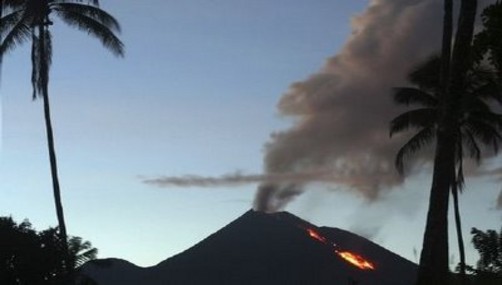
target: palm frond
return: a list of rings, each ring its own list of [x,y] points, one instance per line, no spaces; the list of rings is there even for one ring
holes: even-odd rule
[[[396,156],[395,162],[395,166],[398,172],[402,175],[404,172],[404,161],[411,155],[415,153],[425,146],[431,143],[436,135],[435,129],[431,127],[427,128],[424,128],[416,134],[405,144],[400,148]]]
[[[397,87],[399,88],[394,88],[393,99],[395,103],[400,104],[408,105],[413,104],[419,104],[426,107],[434,107],[438,105],[438,100],[432,95],[422,90],[417,88],[407,87]]]
[[[82,3],[83,2],[87,2],[87,4],[88,4],[96,6],[100,7],[99,6],[99,1],[97,0],[74,0],[74,2]]]
[[[502,137],[497,129],[493,126],[483,121],[479,120],[471,119],[466,122],[465,126],[467,130],[471,132],[473,136],[484,144],[492,147],[494,152],[496,153],[498,152],[499,144],[502,140]]]
[[[495,100],[497,103],[502,104],[502,85],[497,79],[493,79],[488,81],[484,81],[481,85],[475,87],[471,92],[475,97],[486,100]]]
[[[0,74],[1,72],[1,67],[3,60],[4,53],[8,50],[6,45],[4,47],[4,41],[3,37],[6,32],[10,33],[17,25],[22,19],[23,13],[22,11],[17,11],[6,14],[8,15],[3,15],[7,4],[0,0],[0,57]],[[9,48],[12,49],[13,47]]]
[[[487,102],[486,102],[478,97],[477,97],[472,94],[468,94],[464,93],[461,99],[460,112],[462,114],[466,114],[474,112],[480,112],[482,113],[487,112],[491,112],[491,109]]]
[[[432,91],[439,91],[441,86],[440,81],[441,59],[439,55],[433,55],[427,60],[415,67],[412,71],[408,76],[408,80],[415,85],[419,86],[422,89]]]
[[[499,114],[491,111],[479,111],[470,112],[468,120],[474,120],[484,122],[484,123],[489,125],[496,129],[498,131],[502,131],[502,114]]]
[[[82,238],[78,237],[71,237],[68,241],[68,248],[70,253],[74,259],[74,268],[78,267],[84,264],[84,263],[97,257],[98,250],[92,247],[91,243],[88,241],[83,242]]]
[[[0,46],[0,54],[3,55],[12,50],[19,45],[21,45],[27,41],[31,39],[31,30],[28,24],[24,21],[19,21],[5,36]]]
[[[31,80],[33,88],[33,100],[39,95],[43,95],[44,90],[49,82],[49,72],[52,61],[52,40],[51,36],[50,31],[43,26],[38,26],[38,35],[33,30],[32,35],[32,48],[31,55],[32,67],[32,71]]]
[[[121,28],[119,22],[115,18],[105,11],[99,8],[99,7],[82,4],[73,3],[65,2],[60,2],[53,5],[52,9],[56,11],[62,11],[80,14],[88,17],[100,23],[105,26],[109,29],[116,32],[120,32]]]
[[[23,6],[25,1],[21,0],[2,0],[1,3],[2,8],[4,11],[7,10],[9,11],[10,10],[16,9]]]
[[[49,72],[52,61],[52,40],[51,36],[50,31],[43,26],[37,26],[38,34],[35,34],[35,31],[32,31],[32,48],[31,52],[32,70],[31,80],[33,89],[33,99],[36,99],[37,95],[42,95],[49,81]]]
[[[86,262],[93,259],[96,259],[98,253],[98,249],[94,248],[90,248],[83,251],[80,251],[76,257],[76,262],[75,267],[78,267],[82,265]]]
[[[101,23],[85,15],[78,13],[70,11],[56,10],[56,12],[61,19],[69,25],[73,26],[94,36],[100,40],[103,45],[111,51],[114,55],[119,56],[124,56],[124,45],[116,35],[109,29]]]
[[[14,28],[18,22],[22,21],[23,14],[22,10],[18,10],[8,14],[4,15],[0,18],[0,34],[3,34],[8,32]]]
[[[462,139],[463,143],[467,148],[469,152],[469,156],[474,159],[477,163],[480,163],[481,159],[481,151],[477,142],[474,136],[471,131],[465,130],[464,130],[462,134]]]
[[[400,132],[405,131],[411,128],[427,128],[431,127],[436,123],[437,119],[437,110],[432,108],[424,108],[420,109],[412,110],[399,115],[390,122],[390,136],[392,136],[396,133]]]
[[[32,37],[31,56],[31,60],[32,70],[31,74],[32,94],[32,99],[34,100],[36,99],[38,94],[42,93],[42,83],[39,76],[40,72],[39,55],[40,51],[39,46],[40,44],[38,38],[33,30],[31,32]]]

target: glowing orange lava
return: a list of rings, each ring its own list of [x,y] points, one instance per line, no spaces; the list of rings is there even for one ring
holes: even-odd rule
[[[308,228],[310,229],[307,229],[308,232],[310,236],[311,237],[321,242],[326,243],[327,243],[327,240],[317,232],[315,230]]]
[[[338,255],[353,265],[363,270],[374,270],[375,268],[373,264],[365,259],[359,255],[346,251],[335,251]]]
[[[323,236],[318,232],[310,228],[305,228],[311,238],[328,245],[332,246],[335,252],[342,258],[346,261],[362,270],[374,270],[375,268],[374,264],[368,261],[361,256],[357,254],[348,251],[342,250],[334,243],[329,242],[328,239]]]

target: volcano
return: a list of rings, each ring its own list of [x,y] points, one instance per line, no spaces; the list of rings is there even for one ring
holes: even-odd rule
[[[123,260],[113,259],[91,261],[82,267],[82,271],[102,285],[129,284],[159,285],[164,284],[294,284],[404,285],[411,284],[415,281],[417,266],[413,263],[358,235],[336,228],[318,227],[286,212],[269,214],[251,210],[194,246],[185,251],[151,267],[141,268]]]

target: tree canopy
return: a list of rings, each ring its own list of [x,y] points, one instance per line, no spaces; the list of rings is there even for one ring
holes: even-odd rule
[[[57,228],[51,228],[40,231],[33,229],[29,221],[25,220],[18,224],[10,217],[0,217],[0,284],[24,285],[25,284],[61,284],[74,276],[68,276],[64,264],[64,249],[61,245],[60,238],[57,232]],[[87,241],[83,241],[81,237],[70,237],[68,241],[68,246],[70,253],[71,267],[77,268],[88,261],[96,258],[97,253],[97,249],[92,247],[91,243]]]

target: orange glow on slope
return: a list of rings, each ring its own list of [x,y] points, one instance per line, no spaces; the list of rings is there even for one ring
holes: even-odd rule
[[[327,238],[323,236],[315,230],[310,228],[304,229],[307,231],[310,237],[316,240],[325,244],[333,247],[335,251],[340,257],[346,261],[362,270],[374,270],[375,268],[374,264],[368,261],[361,256],[357,254],[348,251],[342,250],[334,243],[330,243]]]
[[[307,229],[308,232],[310,236],[311,237],[321,242],[326,243],[327,243],[327,240],[317,232],[315,230],[308,228],[310,229]]]
[[[374,270],[375,268],[373,264],[365,259],[359,255],[346,251],[336,251],[337,254],[344,259],[353,265],[363,270]]]

